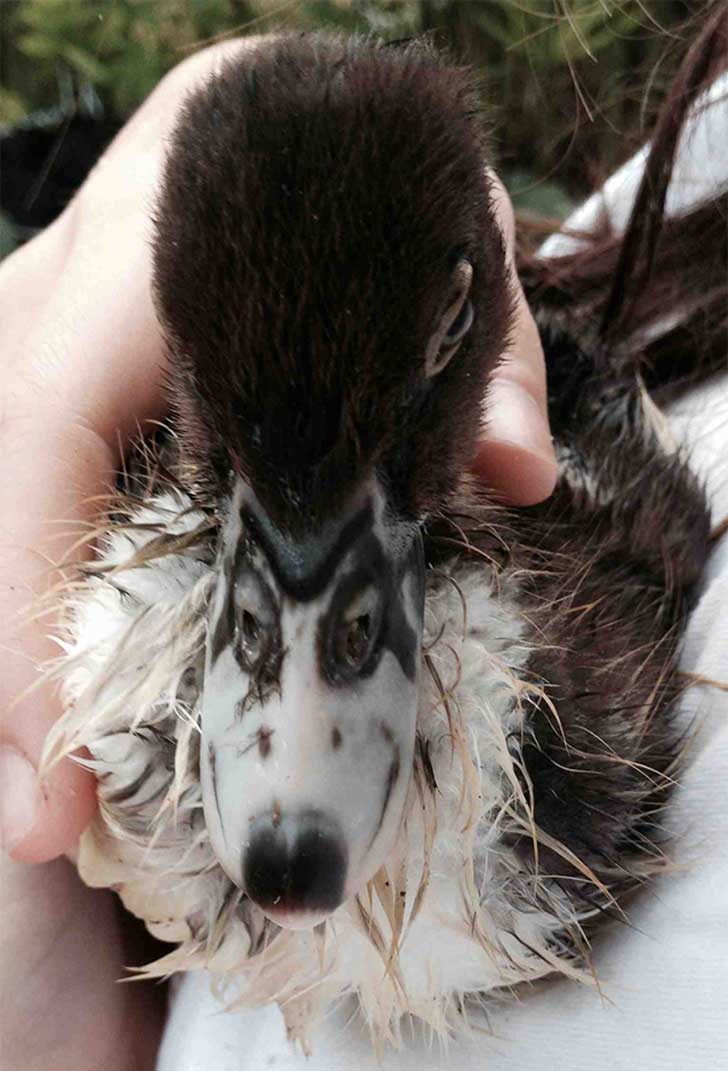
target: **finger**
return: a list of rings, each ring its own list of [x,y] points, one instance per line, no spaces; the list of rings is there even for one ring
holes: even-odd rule
[[[137,152],[127,162],[128,180],[104,166],[70,210],[40,238],[3,265],[1,323],[8,381],[0,426],[0,500],[3,504],[0,538],[0,643],[5,662],[0,684],[0,814],[4,847],[23,861],[43,861],[71,848],[94,811],[94,779],[69,759],[59,764],[41,787],[36,774],[47,730],[60,712],[57,690],[47,685],[16,701],[38,682],[43,664],[60,653],[47,634],[51,623],[32,621],[37,599],[63,579],[51,563],[66,559],[85,522],[92,522],[99,510],[97,496],[112,485],[118,433],[126,441],[145,418],[163,415],[160,385],[161,346],[149,290],[148,209],[161,155],[159,142]]]
[[[23,861],[41,861],[70,850],[96,805],[92,778],[75,763],[65,759],[41,785],[37,773],[46,733],[61,710],[54,687],[37,687],[43,665],[60,653],[49,635],[56,631],[48,619],[36,619],[38,599],[62,581],[64,574],[53,563],[68,562],[70,549],[99,512],[98,495],[112,486],[119,432],[126,441],[143,419],[162,415],[163,401],[160,386],[161,346],[149,291],[149,246],[145,239],[146,205],[144,184],[118,216],[98,223],[92,235],[83,231],[89,220],[81,202],[37,240],[3,265],[0,290],[5,389],[0,427],[0,500],[4,504],[0,531],[0,649],[5,657],[0,684],[0,815],[4,847]],[[137,173],[137,182],[146,183],[151,176]]]
[[[514,299],[513,327],[507,353],[493,377],[486,397],[483,430],[474,461],[474,468],[481,480],[502,499],[512,504],[525,505],[540,502],[552,493],[557,475],[557,465],[548,420],[545,362],[538,331],[515,271],[515,222],[511,201],[497,177],[491,174],[496,215],[503,232],[507,257],[511,268]]]
[[[16,323],[35,320],[24,311],[33,300],[35,278],[14,267],[3,287],[3,320],[14,332],[0,432],[0,500],[3,504],[0,540],[0,646],[5,660],[0,685],[0,811],[4,848],[23,861],[42,861],[69,850],[94,811],[94,792],[92,778],[71,760],[62,761],[41,786],[36,775],[46,733],[60,711],[57,693],[50,685],[35,689],[43,666],[60,652],[51,639],[52,621],[35,619],[37,600],[61,581],[64,574],[54,563],[66,562],[85,522],[92,523],[99,510],[98,495],[112,486],[115,464],[117,427],[127,439],[141,420],[161,415],[160,365],[161,347],[148,289],[148,245],[143,241],[134,242],[130,232],[113,234],[120,259],[113,280],[94,286],[94,279],[112,275],[103,244],[61,262],[55,288],[25,338]],[[63,226],[52,237],[58,248],[71,248]],[[45,246],[51,261],[55,255],[50,239]]]
[[[545,370],[542,348],[535,324],[521,292],[516,308],[516,320],[508,353],[492,379],[486,399],[483,431],[474,462],[474,467],[481,480],[504,500],[515,505],[526,505],[540,502],[553,492],[557,476],[557,465],[548,421]]]

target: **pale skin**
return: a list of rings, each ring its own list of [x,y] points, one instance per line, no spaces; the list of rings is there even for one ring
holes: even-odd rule
[[[72,549],[84,524],[98,519],[99,497],[109,489],[123,447],[146,421],[163,418],[162,345],[150,295],[150,215],[167,137],[184,94],[233,50],[262,46],[252,39],[215,46],[184,61],[161,82],[107,151],[73,202],[52,226],[5,261],[0,268],[0,336],[2,399],[0,414],[0,639],[4,667],[0,680],[0,815],[5,853],[0,891],[0,1027],[5,1071],[41,1071],[53,1065],[72,1071],[151,1069],[164,1011],[157,992],[145,986],[115,984],[134,955],[125,940],[113,896],[84,889],[66,859],[95,810],[93,778],[67,760],[40,786],[36,774],[47,730],[59,713],[58,698],[51,686],[24,694],[38,678],[38,666],[57,654],[44,621],[18,621],[32,601],[59,582],[58,562],[70,563],[82,552]],[[516,317],[509,350],[492,386],[487,422],[473,466],[485,483],[515,505],[536,503],[552,493],[557,469],[547,421],[544,360],[536,328],[517,281]],[[515,218],[507,195],[497,183],[497,211],[512,262]]]

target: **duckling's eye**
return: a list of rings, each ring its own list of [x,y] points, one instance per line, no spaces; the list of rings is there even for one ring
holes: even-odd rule
[[[452,276],[450,286],[450,299],[430,340],[425,355],[425,376],[429,378],[438,373],[446,366],[462,342],[473,323],[474,311],[472,303],[468,296],[471,286],[473,270],[469,261],[463,259],[458,262]]]
[[[458,315],[446,332],[443,342],[443,348],[451,347],[460,343],[471,327],[473,321],[474,315],[472,303],[469,299],[466,299]]]
[[[324,627],[325,643],[325,670],[331,683],[351,682],[358,676],[371,670],[376,653],[382,624],[382,608],[380,594],[372,587],[367,587],[349,601],[343,592],[343,600],[349,604],[342,612],[336,610]]]
[[[345,664],[349,670],[355,671],[363,662],[368,650],[368,643],[371,630],[371,620],[369,614],[363,614],[352,621],[344,623],[344,627],[338,639],[339,654],[339,661]]]

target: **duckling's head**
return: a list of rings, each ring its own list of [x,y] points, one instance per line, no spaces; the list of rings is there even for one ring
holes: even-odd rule
[[[474,451],[487,379],[505,344],[511,302],[501,239],[493,214],[478,101],[469,77],[421,47],[392,48],[317,36],[280,38],[241,53],[187,101],[172,141],[156,216],[155,293],[170,352],[173,394],[184,461],[222,517],[217,580],[210,611],[201,717],[201,772],[206,819],[220,864],[274,922],[290,926],[311,926],[357,892],[383,863],[400,829],[413,760],[424,599],[422,522],[450,501]]]

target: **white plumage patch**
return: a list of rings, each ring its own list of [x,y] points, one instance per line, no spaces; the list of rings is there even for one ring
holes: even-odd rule
[[[513,986],[556,970],[584,979],[570,952],[579,922],[565,896],[547,880],[535,877],[509,844],[508,834],[532,829],[527,779],[519,762],[526,710],[535,686],[522,678],[529,651],[515,580],[502,573],[496,578],[482,559],[460,561],[447,573],[428,574],[422,678],[414,769],[398,845],[362,896],[346,903],[315,930],[278,931],[233,884],[216,861],[205,826],[199,777],[199,697],[208,600],[213,586],[212,551],[205,519],[180,492],[159,493],[104,541],[95,574],[71,600],[60,668],[66,712],[49,740],[48,761],[86,746],[99,782],[99,813],[81,840],[78,870],[89,885],[115,887],[128,909],[144,920],[152,933],[179,946],[142,972],[152,977],[206,966],[218,977],[222,998],[232,1005],[280,1002],[292,1035],[305,1045],[308,1026],[340,995],[356,991],[375,1043],[398,1042],[401,1015],[412,1012],[443,1033],[465,1025],[463,997]],[[171,551],[154,543],[161,535],[179,537]]]

